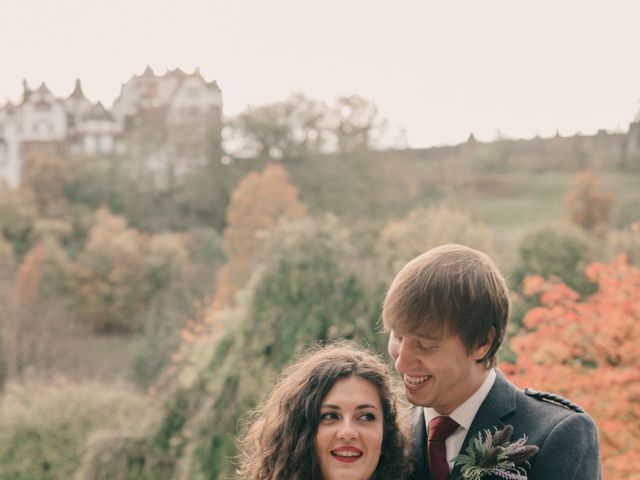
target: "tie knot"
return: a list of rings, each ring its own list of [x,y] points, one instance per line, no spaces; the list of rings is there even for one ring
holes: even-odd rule
[[[429,442],[444,442],[459,426],[459,424],[449,416],[437,416],[429,422],[429,436],[428,438]]]

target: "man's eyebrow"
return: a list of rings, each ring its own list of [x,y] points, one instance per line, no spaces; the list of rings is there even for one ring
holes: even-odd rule
[[[426,340],[439,342],[439,341],[443,340],[444,336],[443,335],[439,335],[419,334],[414,335],[420,339]]]
[[[440,341],[444,340],[447,335],[447,331],[446,328],[439,328],[435,327],[437,328],[425,329],[411,334],[415,336],[427,340]]]
[[[390,332],[395,335],[411,335],[419,339],[439,342],[443,340],[445,336],[439,333],[430,334],[426,333],[411,333],[413,332],[402,333],[392,329]]]

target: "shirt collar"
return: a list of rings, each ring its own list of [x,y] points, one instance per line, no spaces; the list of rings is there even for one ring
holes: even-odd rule
[[[482,385],[469,398],[448,415],[462,427],[468,431],[481,405],[489,393],[496,379],[496,373],[494,369],[491,369]],[[426,425],[428,430],[429,422],[434,418],[441,415],[434,409],[430,407],[423,407]]]

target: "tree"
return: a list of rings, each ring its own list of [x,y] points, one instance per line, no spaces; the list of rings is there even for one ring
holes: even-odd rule
[[[12,244],[19,260],[27,252],[32,245],[32,240],[31,235],[34,222],[38,214],[37,205],[33,193],[27,189],[12,189],[0,183],[0,231],[6,240]]]
[[[332,109],[333,121],[333,130],[337,140],[338,152],[345,153],[370,150],[375,137],[382,134],[387,126],[387,121],[380,118],[377,106],[372,102],[358,95],[337,97]]]
[[[599,427],[604,465],[604,478],[640,479],[640,431],[637,427],[640,416],[640,358],[637,353],[640,337],[640,270],[628,264],[623,254],[608,264],[592,263],[586,269],[587,277],[598,285],[598,289],[592,296],[583,297],[563,283],[545,281],[543,277],[536,275],[526,278],[524,291],[531,295],[539,295],[540,306],[529,311],[523,319],[528,332],[513,339],[511,347],[517,355],[516,364],[504,364],[500,367],[520,386],[533,385],[537,388],[555,391],[581,404],[594,418]]]
[[[149,434],[136,437],[120,433],[110,444],[88,452],[85,465],[90,474],[77,479],[106,480],[118,465],[131,465],[122,480],[141,478],[204,478],[215,480],[230,478],[234,471],[234,458],[237,454],[235,439],[244,414],[256,406],[284,366],[309,343],[344,337],[381,348],[385,339],[376,333],[384,289],[367,289],[359,269],[353,268],[351,242],[345,228],[332,216],[305,220],[298,222],[284,222],[265,239],[267,252],[248,285],[239,293],[236,307],[219,314],[225,326],[221,331],[197,336],[183,346],[176,364],[167,373],[161,398],[164,409],[162,418],[154,422]],[[153,475],[159,466],[167,468],[161,474]]]
[[[11,244],[5,240],[0,232],[0,281],[8,278],[12,278],[15,265],[15,258],[13,249]]]
[[[94,330],[101,332],[114,331],[136,331],[142,328],[147,307],[155,295],[161,291],[172,276],[179,272],[187,257],[182,237],[174,235],[149,236],[129,227],[124,219],[113,214],[105,208],[100,208],[95,215],[95,224],[90,231],[89,238],[74,267],[72,275],[74,284],[71,290],[80,315],[92,324]]]
[[[513,282],[517,289],[526,275],[537,274],[545,277],[556,276],[572,288],[582,293],[589,293],[593,291],[593,285],[584,273],[586,265],[594,260],[597,249],[593,240],[580,228],[569,224],[548,224],[527,233],[519,243],[518,250],[520,259],[513,275]]]
[[[326,144],[327,130],[326,122],[327,118],[327,106],[322,102],[310,99],[301,94],[294,94],[284,101],[276,102],[260,106],[250,107],[231,121],[230,128],[232,132],[231,147],[235,143],[240,154],[251,157],[281,159],[294,159],[321,152]]]
[[[261,172],[252,172],[243,179],[233,193],[227,214],[227,226],[223,234],[223,247],[228,260],[221,272],[218,281],[214,304],[215,309],[227,307],[233,303],[233,296],[240,288],[245,286],[259,259],[260,248],[264,243],[259,234],[274,228],[283,217],[293,220],[302,218],[306,213],[306,208],[298,199],[298,189],[290,183],[286,170],[280,165],[270,164]]]
[[[13,284],[5,286],[3,305],[2,331],[3,343],[0,349],[4,351],[4,357],[6,364],[6,374],[8,378],[18,377],[28,365],[45,372],[55,359],[58,335],[68,315],[65,311],[63,315],[56,300],[47,296],[47,290],[53,282],[60,280],[52,278],[51,267],[65,262],[66,257],[63,250],[52,240],[36,245],[27,253],[19,267]]]
[[[220,231],[224,228],[226,212],[229,204],[232,191],[248,170],[244,164],[250,162],[236,162],[232,165],[224,165],[219,158],[211,158],[205,165],[193,168],[176,182],[176,186],[171,196],[171,203],[176,209],[170,214],[174,217],[170,219],[172,229],[181,229],[208,226]],[[165,218],[165,223],[169,224],[169,219]],[[257,168],[253,164],[251,168]]]
[[[33,192],[38,211],[41,216],[59,216],[63,214],[69,203],[65,193],[65,188],[70,176],[68,162],[60,153],[39,150],[26,155],[23,160],[21,188],[29,189]]]
[[[578,225],[586,230],[591,230],[599,224],[605,224],[609,221],[614,198],[612,193],[603,191],[599,185],[599,180],[596,174],[592,171],[584,171],[578,174],[578,186],[576,190],[566,195],[565,201],[568,217],[570,221]]]
[[[15,340],[14,333],[15,297],[14,293],[15,261],[12,245],[0,234],[0,391],[2,391],[9,370],[14,368],[9,364],[11,360],[8,357],[14,346],[10,342]]]
[[[230,133],[227,144],[230,149],[245,157],[291,160],[307,156],[336,151],[347,153],[370,150],[377,139],[386,132],[388,122],[379,116],[378,110],[374,103],[357,95],[338,97],[330,106],[324,102],[308,98],[301,94],[294,94],[286,100],[259,106],[250,107],[231,121],[228,129]]]
[[[626,254],[630,263],[636,266],[640,266],[640,220],[628,226],[627,228],[618,230],[608,230],[606,233],[605,244],[608,255],[612,258],[622,253]]]

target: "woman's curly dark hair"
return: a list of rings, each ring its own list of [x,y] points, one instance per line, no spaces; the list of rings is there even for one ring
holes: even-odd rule
[[[314,442],[320,418],[320,404],[337,380],[354,376],[365,379],[375,386],[380,396],[383,414],[383,436],[381,456],[372,480],[401,479],[405,470],[405,437],[401,428],[398,403],[392,387],[392,379],[389,367],[375,354],[367,351],[349,342],[340,342],[328,346],[312,348],[281,374],[273,390],[269,395],[263,405],[250,414],[240,446],[240,466],[237,478],[244,480],[322,480],[320,467],[314,451]]]

